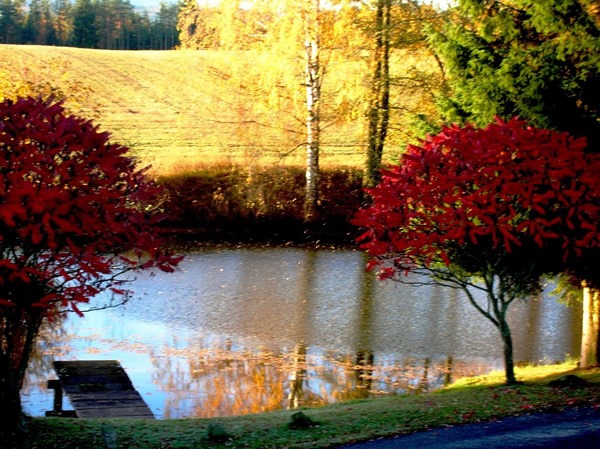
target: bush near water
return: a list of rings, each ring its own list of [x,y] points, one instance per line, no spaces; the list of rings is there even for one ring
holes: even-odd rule
[[[167,228],[175,234],[209,240],[245,241],[250,240],[278,243],[291,241],[301,243],[306,239],[303,211],[306,181],[304,167],[282,166],[243,166],[235,164],[218,164],[185,171],[180,174],[161,175],[157,182],[166,190],[162,206],[165,215]],[[363,171],[355,167],[334,167],[321,169],[320,208],[319,219],[312,229],[312,237],[328,243],[351,243],[359,232],[349,222],[365,198],[362,186]]]

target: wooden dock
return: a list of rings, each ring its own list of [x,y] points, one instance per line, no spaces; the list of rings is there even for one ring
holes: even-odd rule
[[[74,416],[81,418],[131,418],[154,419],[155,417],[139,393],[133,386],[128,376],[118,361],[112,360],[92,361],[55,361],[53,364],[59,380],[50,380],[47,387],[55,390],[54,405],[54,410],[46,412],[46,416],[68,416],[68,412],[62,411],[62,392],[66,393],[74,409]]]

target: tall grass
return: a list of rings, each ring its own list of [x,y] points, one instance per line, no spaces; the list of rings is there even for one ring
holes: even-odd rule
[[[302,241],[304,237],[303,208],[305,181],[304,168],[296,166],[284,166],[242,165],[230,163],[218,163],[196,166],[180,172],[159,176],[158,183],[166,190],[162,206],[170,228],[180,234],[200,235],[204,238],[235,239],[249,239],[276,241]],[[350,243],[357,234],[349,221],[363,202],[362,171],[354,167],[337,167],[322,169],[321,180],[320,220],[314,232],[322,240],[339,243]]]

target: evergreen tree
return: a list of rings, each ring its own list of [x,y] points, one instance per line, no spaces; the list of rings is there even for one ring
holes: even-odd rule
[[[161,2],[160,7],[153,26],[153,31],[156,41],[156,45],[154,48],[159,49],[170,50],[177,46],[179,42],[177,30],[177,25],[179,13],[181,7],[181,3],[167,3]]]
[[[38,41],[39,44],[48,45],[56,45],[57,41],[55,30],[54,28],[55,18],[50,0],[42,0],[41,9],[41,32]]]
[[[97,47],[99,38],[98,35],[98,30],[96,21],[97,17],[97,12],[95,7],[90,0],[77,0],[73,8],[73,25],[72,44],[77,47],[92,48]]]
[[[56,45],[67,45],[70,41],[73,28],[72,5],[70,0],[55,0],[53,4],[53,15],[54,19],[53,24],[55,40]]]
[[[38,36],[39,32],[42,27],[41,10],[41,0],[30,0],[29,5],[29,9],[25,23],[23,29],[23,43],[28,44],[36,44],[38,40]]]
[[[491,122],[496,115],[506,119],[518,115],[536,126],[566,131],[575,136],[587,138],[589,152],[600,152],[600,98],[597,87],[600,83],[600,10],[594,0],[460,0],[455,18],[440,32],[432,34],[431,41],[446,70],[448,90],[440,101],[441,112],[446,121],[471,121],[481,126]],[[580,280],[584,289],[584,305],[581,362],[582,367],[600,364],[600,274],[595,257],[579,257],[560,269],[571,277]]]
[[[24,0],[0,0],[0,43],[9,44],[21,44],[25,17],[24,12]]]
[[[597,93],[597,87],[600,83],[600,24],[591,0],[460,0],[456,15],[442,31],[431,34],[431,41],[446,70],[448,88],[440,102],[441,110],[446,122],[459,122],[472,121],[482,126],[492,121],[495,115],[505,118],[520,116],[537,126],[567,131],[576,136],[585,136],[596,151],[600,150],[600,97]]]
[[[151,40],[152,26],[150,17],[147,11],[135,14],[132,21],[132,49],[138,50],[145,49],[149,49],[153,48],[151,45]]]
[[[54,19],[50,4],[48,0],[29,0],[28,12],[23,31],[23,43],[27,44],[46,45],[52,45],[56,43],[53,25]]]

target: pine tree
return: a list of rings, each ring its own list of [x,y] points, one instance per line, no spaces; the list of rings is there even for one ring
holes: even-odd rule
[[[24,0],[0,0],[0,44],[19,44],[23,43],[22,39],[25,16],[24,11]]]
[[[172,49],[178,45],[177,26],[178,16],[181,4],[175,3],[170,4],[161,2],[159,11],[155,20],[153,30],[159,46],[156,48],[161,49],[168,50]]]
[[[591,1],[563,0],[460,0],[457,15],[443,30],[432,35],[431,41],[435,50],[445,66],[449,91],[447,97],[440,99],[441,110],[447,122],[459,122],[472,121],[482,126],[492,121],[495,115],[505,118],[520,116],[537,126],[567,131],[576,136],[586,136],[592,148],[600,151],[600,98],[596,90],[600,80],[600,21]]]
[[[98,30],[96,21],[97,17],[96,9],[90,0],[77,0],[73,8],[73,28],[72,43],[74,46],[86,48],[95,48],[98,44]]]
[[[54,0],[53,7],[54,20],[53,23],[54,33],[56,41],[56,45],[67,45],[70,41],[73,28],[72,5],[69,0]]]

